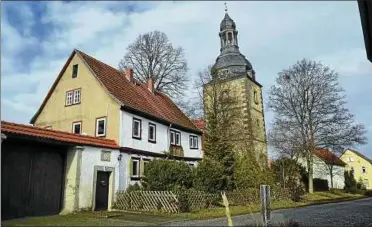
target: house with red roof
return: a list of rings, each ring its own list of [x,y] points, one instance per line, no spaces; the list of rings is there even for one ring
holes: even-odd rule
[[[345,170],[346,163],[345,163],[336,155],[332,152],[325,148],[317,148],[313,155],[313,178],[317,178],[327,180],[329,188],[334,188],[343,189],[345,184],[344,174]],[[298,162],[307,169],[307,163],[305,158],[299,157]]]
[[[1,163],[2,167],[1,176],[2,181],[1,189],[2,193],[1,210],[1,220],[31,216],[52,215],[62,213],[67,213],[82,209],[91,209],[95,210],[106,209],[114,205],[115,197],[115,192],[120,189],[117,183],[121,174],[117,166],[121,158],[120,147],[114,140],[83,135],[32,126],[1,121]]]
[[[192,167],[202,158],[201,138],[202,132],[177,106],[169,97],[153,88],[154,82],[150,79],[145,83],[141,83],[134,78],[132,69],[128,68],[123,72],[112,67],[81,51],[74,49],[70,55],[32,119],[30,123],[37,127],[56,130],[78,134],[82,134],[98,138],[104,138],[116,141],[120,148],[121,159],[116,166],[119,170],[120,176],[116,182],[119,190],[125,190],[129,185],[140,181],[144,174],[144,170],[147,162],[157,158],[163,158],[171,156],[175,159],[187,162]],[[95,163],[93,161],[89,171],[93,172]]]

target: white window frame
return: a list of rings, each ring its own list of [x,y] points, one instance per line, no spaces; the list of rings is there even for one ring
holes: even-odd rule
[[[99,137],[106,136],[106,130],[107,122],[107,118],[105,117],[100,117],[102,118],[97,118],[96,121],[96,137]],[[98,131],[99,133],[99,122],[103,120],[104,122],[104,130],[103,134],[99,134]]]
[[[191,142],[190,145],[190,149],[196,149],[200,148],[198,146],[198,136],[194,135],[190,135],[189,138],[189,142]]]
[[[171,145],[175,145],[175,131],[170,131],[170,143]]]
[[[170,141],[171,145],[181,146],[181,132],[174,130],[170,130],[170,135],[171,139]],[[178,134],[179,138],[178,142],[177,144],[176,139]],[[172,143],[172,139],[173,137],[173,141]]]
[[[148,133],[148,141],[152,142],[156,142],[156,124],[149,122]],[[153,134],[154,132],[153,137],[152,139],[151,137],[150,130],[151,126],[153,129]]]
[[[194,144],[194,148],[197,149],[198,149],[198,137],[196,136],[193,137]]]
[[[130,177],[137,177],[135,178],[139,177],[140,173],[140,159],[138,159],[132,158],[131,160],[132,164],[132,168],[131,173],[132,171],[132,176]],[[135,162],[137,167],[137,171],[136,175],[133,171],[133,169]]]
[[[132,123],[133,124],[132,127],[132,137],[137,139],[141,139],[142,135],[142,120],[137,118],[133,118]],[[135,136],[134,130],[135,122],[139,123],[138,124],[138,133],[140,134],[136,135]]]
[[[175,135],[175,142],[174,140],[175,144],[175,145],[180,146],[181,144],[181,136],[180,132],[176,132]],[[178,144],[177,141],[177,135],[178,137]]]
[[[72,125],[72,133],[77,134],[81,134],[82,132],[82,122],[81,121],[79,122],[73,122]],[[75,127],[76,125],[80,125],[80,132],[79,133],[75,133]]]
[[[81,101],[81,89],[75,89],[77,90],[73,90],[73,104],[79,104]]]
[[[74,92],[72,89],[71,91],[67,91],[66,94],[66,103],[65,101],[66,106],[72,105],[73,103],[73,92]]]

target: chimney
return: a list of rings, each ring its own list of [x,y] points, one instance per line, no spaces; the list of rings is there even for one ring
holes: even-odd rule
[[[152,92],[154,91],[154,83],[152,77],[149,77],[147,80],[147,87],[151,93]]]
[[[132,82],[133,80],[133,70],[130,68],[125,68],[124,73],[125,73],[125,77],[129,80],[128,81]]]

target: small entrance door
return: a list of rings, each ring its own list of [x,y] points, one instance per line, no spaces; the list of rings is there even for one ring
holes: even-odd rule
[[[95,208],[95,210],[107,210],[108,206],[109,186],[109,180],[110,172],[97,171],[96,191]]]

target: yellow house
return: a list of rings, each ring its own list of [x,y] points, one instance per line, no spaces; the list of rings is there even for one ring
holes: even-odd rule
[[[372,189],[372,160],[367,157],[359,152],[351,149],[346,149],[340,158],[343,161],[347,164],[345,170],[347,171],[351,171],[353,174],[356,181],[358,182],[361,180],[366,187],[368,189]]]

